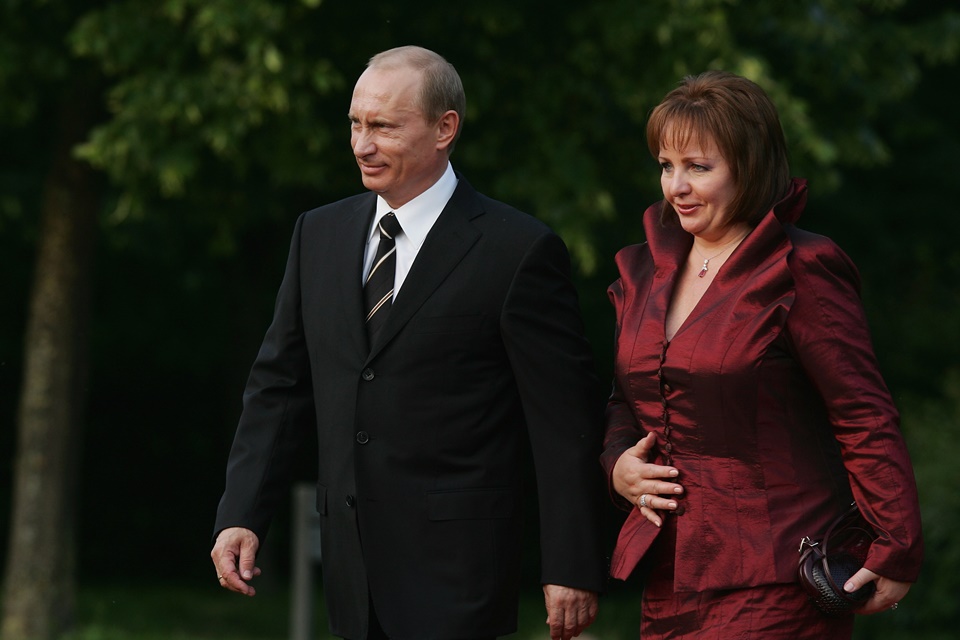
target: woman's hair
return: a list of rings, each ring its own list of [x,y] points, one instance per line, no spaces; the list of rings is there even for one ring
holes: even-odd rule
[[[663,143],[680,150],[691,140],[711,138],[731,168],[736,186],[736,194],[732,202],[728,225],[745,222],[754,227],[763,215],[786,194],[791,179],[785,141],[776,108],[766,93],[755,82],[727,72],[708,71],[699,75],[685,77],[651,113],[646,130],[648,148],[656,159]],[[672,212],[669,204],[665,204],[663,217]]]
[[[437,53],[421,47],[413,46],[402,46],[379,53],[369,60],[367,66],[385,69],[403,67],[409,67],[417,70],[423,75],[418,105],[427,121],[435,122],[446,112],[452,110],[459,115],[459,123],[455,136],[448,148],[448,153],[452,151],[460,135],[465,116],[466,101],[464,89],[460,78],[454,66]]]

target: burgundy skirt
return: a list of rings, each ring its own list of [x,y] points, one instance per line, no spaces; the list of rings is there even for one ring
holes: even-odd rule
[[[766,585],[748,588],[700,592],[674,592],[674,564],[676,533],[675,517],[667,517],[662,531],[644,559],[645,573],[640,634],[641,640],[848,640],[852,637],[854,618],[853,614],[838,618],[828,618],[816,609],[798,583]]]

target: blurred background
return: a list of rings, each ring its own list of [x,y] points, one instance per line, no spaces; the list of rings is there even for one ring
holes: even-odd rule
[[[642,130],[649,110],[686,74],[720,68],[748,76],[767,89],[779,107],[795,174],[810,179],[812,198],[800,226],[833,237],[858,264],[878,357],[899,406],[920,489],[928,555],[921,579],[897,611],[859,620],[857,638],[949,638],[960,624],[960,349],[960,117],[960,13],[954,3],[930,0],[656,0],[413,2],[318,0],[169,0],[133,1],[1,0],[0,7],[0,542],[3,639],[288,638],[291,569],[289,507],[280,515],[265,545],[258,597],[247,599],[219,590],[209,558],[211,529],[245,379],[271,315],[293,224],[300,211],[361,191],[345,118],[353,85],[371,54],[395,46],[415,43],[438,51],[457,67],[465,83],[469,112],[453,162],[481,192],[516,205],[554,226],[571,247],[583,311],[602,377],[610,378],[613,319],[604,289],[616,276],[612,257],[620,247],[643,240],[639,215],[660,196],[657,167],[647,150]],[[603,600],[594,638],[636,638],[639,585],[617,583]],[[536,589],[535,543],[531,542],[529,582],[517,638],[543,637],[543,606]],[[318,605],[315,637],[327,637],[322,607]],[[297,477],[310,479],[310,451]],[[611,543],[621,516],[610,511]]]

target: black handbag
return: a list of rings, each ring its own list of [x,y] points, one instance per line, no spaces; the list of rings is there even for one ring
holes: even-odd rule
[[[819,541],[806,536],[800,541],[798,575],[800,583],[816,607],[827,616],[838,617],[848,613],[868,600],[875,591],[875,583],[871,581],[853,593],[844,592],[843,584],[862,567],[869,549],[876,536],[872,528],[863,518],[857,506],[854,502],[849,509],[832,523]]]

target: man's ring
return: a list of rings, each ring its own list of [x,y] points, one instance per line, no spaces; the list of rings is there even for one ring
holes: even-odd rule
[[[222,575],[218,575],[218,581],[223,580],[223,575],[221,574]]]
[[[646,499],[646,494],[642,494],[640,498],[639,505],[642,509],[643,508],[647,506]]]

